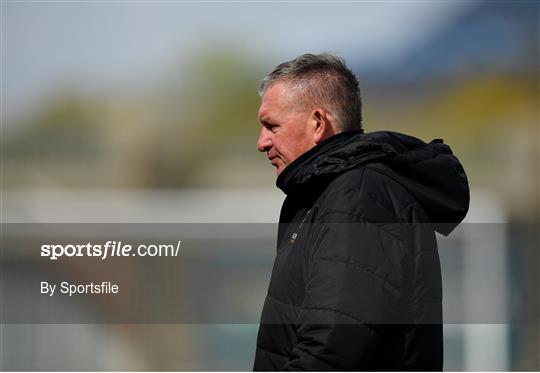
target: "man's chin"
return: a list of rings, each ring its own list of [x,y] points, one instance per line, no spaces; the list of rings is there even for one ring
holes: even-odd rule
[[[288,165],[279,158],[277,157],[275,158],[273,158],[271,163],[276,169],[276,176],[278,176],[284,171],[287,166]]]
[[[276,169],[276,176],[278,176],[283,172],[286,167],[286,165],[275,165]]]

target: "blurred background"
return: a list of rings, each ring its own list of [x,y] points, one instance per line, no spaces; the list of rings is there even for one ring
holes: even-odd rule
[[[464,225],[449,238],[439,237],[445,289],[445,312],[480,301],[477,294],[488,294],[482,307],[499,310],[509,322],[460,324],[450,322],[445,327],[445,370],[540,370],[539,283],[539,3],[535,1],[357,2],[35,2],[1,2],[1,53],[1,216],[3,223],[276,223],[284,195],[274,187],[275,171],[255,146],[260,126],[257,119],[259,80],[276,65],[304,53],[333,52],[343,57],[359,77],[364,101],[364,127],[366,131],[388,130],[404,132],[427,141],[442,137],[462,162],[471,184],[471,210]],[[249,370],[252,366],[258,324],[2,324],[2,370]],[[239,294],[256,311],[262,306],[273,258],[272,236],[260,241],[269,247],[234,269],[249,272]],[[9,247],[2,246],[3,269],[8,272],[14,262],[33,261],[30,257],[8,255]],[[20,289],[31,289],[32,283],[22,277]],[[232,265],[238,250],[219,266]],[[219,294],[226,278],[209,293]],[[257,271],[247,271],[256,262]]]

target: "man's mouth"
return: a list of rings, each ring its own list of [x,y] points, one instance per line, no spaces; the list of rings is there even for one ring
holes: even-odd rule
[[[274,156],[268,156],[268,158],[270,162],[273,166],[277,168],[278,166],[277,162],[278,164],[279,157],[276,155],[272,155]]]

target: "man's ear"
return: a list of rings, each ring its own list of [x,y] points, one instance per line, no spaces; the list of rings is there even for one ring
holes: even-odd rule
[[[320,108],[315,108],[311,113],[309,120],[313,135],[313,139],[316,144],[318,144],[335,134],[333,126],[334,119],[329,112],[324,109]]]

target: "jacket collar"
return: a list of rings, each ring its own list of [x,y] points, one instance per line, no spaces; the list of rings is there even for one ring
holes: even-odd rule
[[[349,169],[350,169],[368,161],[396,153],[393,149],[385,144],[377,144],[370,141],[369,137],[361,130],[348,131],[337,134],[327,139],[309,150],[303,154],[286,167],[278,177],[275,184],[286,194],[290,193],[294,190],[303,185],[312,185],[315,180],[319,181],[323,179],[330,180]]]

